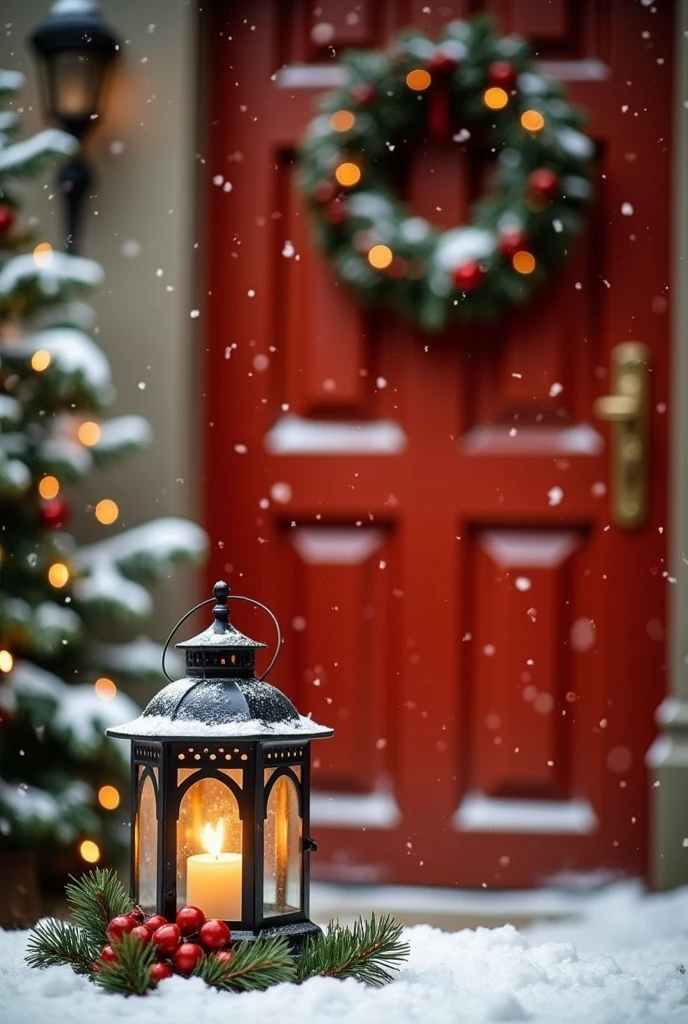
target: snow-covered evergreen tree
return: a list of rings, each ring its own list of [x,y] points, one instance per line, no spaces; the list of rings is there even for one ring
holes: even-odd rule
[[[70,135],[51,129],[25,140],[17,140],[19,116],[9,108],[0,115],[0,851],[38,846],[49,851],[54,844],[72,846],[91,862],[111,852],[122,816],[113,811],[128,777],[127,754],[103,734],[104,727],[130,719],[138,712],[131,699],[118,691],[121,681],[159,678],[160,647],[143,636],[129,643],[110,643],[104,625],[124,622],[131,636],[152,607],[146,584],[168,573],[170,564],[200,559],[206,545],[202,529],[185,520],[166,518],[126,531],[117,531],[117,506],[105,500],[94,511],[108,535],[93,545],[81,547],[67,529],[69,506],[64,491],[99,468],[146,445],[149,434],[148,423],[138,415],[100,418],[114,396],[108,359],[88,334],[93,313],[80,297],[101,281],[101,268],[92,261],[58,252],[21,234],[16,224],[20,181],[67,157],[78,144]],[[0,71],[0,97],[7,105],[24,84],[21,74]]]

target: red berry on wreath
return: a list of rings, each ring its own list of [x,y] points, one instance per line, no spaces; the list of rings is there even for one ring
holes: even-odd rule
[[[169,966],[169,965],[161,961],[157,961],[152,964],[149,969],[149,975],[151,982],[156,986],[160,981],[173,976],[173,972]]]
[[[117,962],[117,955],[112,945],[108,944],[103,947],[99,956],[99,961],[106,963]]]
[[[180,929],[182,936],[187,936],[199,931],[206,919],[204,914],[199,908],[192,906],[185,906],[179,910],[176,916],[176,922]]]
[[[224,921],[212,919],[205,922],[199,932],[199,940],[207,949],[214,950],[227,946],[231,941],[231,934],[229,929]]]
[[[320,204],[325,204],[330,202],[335,199],[338,193],[338,186],[333,182],[325,180],[321,180],[315,184],[312,190],[312,196],[315,201]]]
[[[488,78],[491,85],[496,87],[500,87],[508,92],[515,88],[517,79],[517,72],[513,65],[509,62],[500,60],[492,63],[488,69]]]
[[[153,932],[147,925],[141,924],[132,929],[130,934],[138,939],[145,944],[151,941]]]
[[[217,951],[214,955],[214,959],[218,962],[223,963],[229,963],[233,958],[235,954],[231,951],[226,949],[222,949]]]
[[[430,71],[442,74],[450,74],[454,72],[458,65],[455,59],[441,50],[436,50],[432,55],[428,63]]]
[[[368,83],[360,83],[353,86],[350,91],[352,99],[357,103],[363,105],[368,105],[376,98],[376,91],[375,87]]]
[[[484,271],[476,261],[469,261],[454,269],[453,274],[454,285],[457,290],[467,292],[473,291],[479,287],[484,277]]]
[[[131,932],[137,925],[136,919],[130,914],[125,915],[119,915],[112,919],[107,928],[106,932],[108,939],[112,942],[116,942],[120,940],[124,934]]]
[[[556,197],[559,190],[559,179],[556,173],[548,168],[540,168],[535,170],[529,175],[528,181],[529,189],[533,195],[550,200]]]
[[[153,933],[159,928],[169,923],[166,918],[161,915],[157,914],[150,917],[143,922]]]
[[[54,529],[59,528],[67,524],[71,516],[71,508],[67,502],[59,498],[47,500],[42,502],[39,509],[39,519],[41,526],[47,529]],[[137,917],[132,912],[132,917]]]
[[[345,204],[339,200],[335,200],[327,204],[323,212],[323,216],[328,223],[333,226],[340,226],[346,221],[348,216]]]
[[[0,234],[6,234],[13,226],[15,218],[15,212],[13,208],[5,204],[0,204]]]
[[[183,975],[190,975],[193,971],[196,965],[204,956],[204,950],[198,945],[194,943],[182,943],[175,952],[173,958],[173,967],[176,972]]]
[[[524,232],[519,229],[513,228],[504,230],[499,233],[499,249],[501,254],[508,259],[512,258],[517,252],[527,248],[527,238]]]
[[[172,955],[178,946],[181,940],[181,932],[176,922],[159,927],[153,934],[151,941],[161,953],[168,955]]]

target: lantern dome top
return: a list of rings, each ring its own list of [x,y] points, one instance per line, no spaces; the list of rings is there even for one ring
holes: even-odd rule
[[[230,593],[230,587],[223,581],[218,581],[213,588],[216,603],[213,609],[214,621],[212,625],[189,640],[180,642],[175,645],[178,649],[197,649],[213,647],[232,648],[251,648],[255,649],[266,648],[266,644],[252,639],[235,628],[229,621],[230,612],[227,604]]]
[[[170,740],[192,738],[293,739],[297,737],[308,739],[331,736],[333,730],[299,714],[289,699],[276,687],[253,675],[255,649],[267,646],[244,635],[229,623],[229,586],[219,581],[214,588],[213,625],[194,638],[176,645],[187,650],[187,676],[164,687],[150,702],[138,718],[122,726],[107,729],[109,735],[132,739],[145,737]]]

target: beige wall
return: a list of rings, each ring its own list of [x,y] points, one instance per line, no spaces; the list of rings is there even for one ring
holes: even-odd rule
[[[189,312],[198,305],[194,295],[195,234],[196,8],[194,0],[101,0],[101,11],[124,42],[100,123],[86,141],[86,152],[96,174],[92,197],[86,200],[80,244],[81,252],[103,263],[106,281],[93,301],[99,320],[98,340],[111,361],[117,392],[114,413],[142,413],[152,424],[154,441],[149,450],[84,483],[74,502],[79,536],[85,540],[103,533],[84,506],[107,495],[119,502],[122,524],[137,524],[159,515],[198,516],[194,422],[196,324]],[[0,37],[0,66],[24,71],[28,84],[22,99],[26,133],[45,127],[37,98],[34,56],[27,47],[27,37],[49,8],[49,0],[4,0],[1,21],[7,26]],[[54,174],[26,187],[25,213],[38,237],[59,245],[63,201],[54,187]],[[196,592],[194,574],[186,572],[159,590],[156,619],[149,632],[163,636],[176,611],[188,607]]]

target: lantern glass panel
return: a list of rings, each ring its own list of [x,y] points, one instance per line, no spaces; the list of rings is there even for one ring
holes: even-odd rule
[[[72,120],[87,119],[98,111],[104,68],[104,63],[99,55],[85,51],[70,50],[46,54],[44,88],[46,99],[46,106],[57,119]]]
[[[199,778],[184,794],[180,804],[177,830],[177,909],[187,904],[200,907],[209,918],[238,921],[242,918],[242,826],[237,798],[224,780],[233,780],[237,787],[242,787],[243,771],[235,769],[217,769],[217,776]],[[178,769],[177,785],[181,786],[199,771],[194,769]]]
[[[264,840],[264,917],[296,913],[302,906],[302,882],[301,856],[302,820],[299,813],[299,796],[293,779],[287,775],[280,775],[272,787],[267,800]],[[270,768],[265,770],[264,779],[266,787],[276,769]],[[293,765],[291,769],[301,782],[301,768]]]
[[[138,765],[138,804],[134,829],[135,841],[136,901],[146,913],[156,913],[158,824],[156,794],[158,786],[158,767],[149,768]]]

